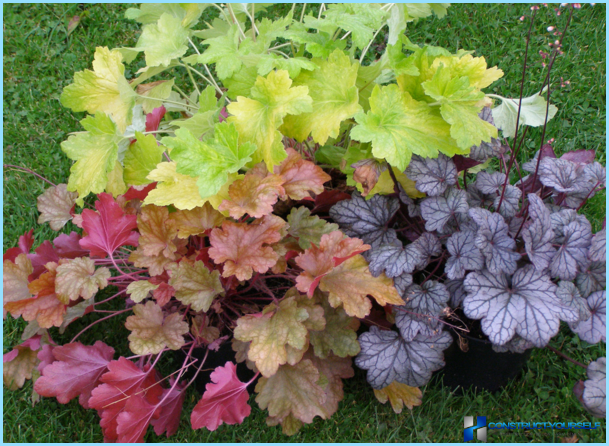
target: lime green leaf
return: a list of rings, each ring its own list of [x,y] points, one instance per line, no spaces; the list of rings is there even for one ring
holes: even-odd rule
[[[320,67],[305,57],[294,57],[287,59],[272,53],[268,54],[262,55],[257,65],[257,73],[261,76],[266,76],[271,70],[276,69],[287,70],[291,79],[295,79],[298,77],[303,69],[310,71],[318,69]]]
[[[467,76],[469,80],[470,85],[479,89],[486,88],[495,81],[503,76],[503,71],[495,67],[487,69],[486,61],[484,57],[474,57],[469,54],[465,54],[460,57],[452,56],[440,56],[433,60],[432,68],[438,68],[441,64],[449,69],[453,77],[460,77]]]
[[[354,117],[358,125],[351,132],[352,139],[364,142],[372,142],[372,152],[376,158],[385,159],[393,166],[403,171],[408,166],[412,153],[427,157],[437,157],[438,152],[453,154],[461,152],[450,135],[450,126],[425,103],[415,101],[408,93],[402,93],[396,84],[383,87],[377,85],[374,89],[370,101],[371,110],[367,114],[360,112]]]
[[[185,120],[175,120],[171,122],[171,124],[189,130],[195,138],[199,139],[204,135],[213,130],[214,126],[218,121],[218,117],[220,110],[215,94],[215,89],[209,85],[201,94],[199,98],[199,103],[200,107],[196,114]]]
[[[167,81],[159,81],[148,84],[142,84],[138,85],[136,91],[141,96],[145,96],[145,98],[138,98],[138,103],[142,104],[143,111],[147,114],[151,112],[156,108],[160,107],[165,99],[169,98],[175,81],[172,79]]]
[[[347,41],[338,39],[333,41],[332,35],[327,32],[320,31],[316,33],[312,33],[308,32],[308,27],[299,22],[294,22],[288,30],[280,34],[279,36],[299,44],[306,44],[306,50],[314,56],[312,57],[327,58],[331,53],[337,49],[342,50],[346,48]]]
[[[251,155],[256,151],[256,146],[249,142],[240,142],[240,136],[237,132],[235,125],[224,122],[215,126],[215,133],[214,138],[201,141],[196,138],[187,129],[178,129],[175,133],[176,137],[166,137],[162,139],[163,144],[172,149],[171,156],[177,163],[177,172],[192,177],[199,177],[197,181],[200,197],[206,198],[217,194],[228,179],[228,173],[235,173],[251,160]]]
[[[546,108],[548,111],[548,121],[554,117],[558,110],[556,106],[550,104],[548,109],[545,97],[537,93],[532,96],[522,99],[519,125],[528,125],[534,127],[543,126],[546,118]],[[500,105],[492,109],[493,119],[497,127],[501,129],[504,137],[514,137],[516,130],[516,124],[520,99],[515,99],[501,98],[502,102]]]
[[[71,174],[68,183],[68,191],[78,191],[79,196],[76,202],[79,206],[83,206],[83,200],[90,192],[97,193],[103,192],[108,182],[108,173],[114,169],[118,156],[118,144],[122,139],[113,121],[104,112],[99,112],[94,116],[89,116],[80,122],[88,132],[72,135],[60,145],[62,149],[70,159],[75,161],[70,170]]]
[[[422,84],[427,95],[440,102],[440,108],[442,116],[451,126],[451,136],[456,140],[459,147],[466,150],[473,146],[479,145],[482,141],[489,142],[491,138],[497,138],[497,128],[477,116],[483,106],[477,104],[485,97],[484,93],[470,85],[468,77],[453,77],[449,68],[440,65],[432,79]]]
[[[356,87],[358,88],[359,96],[359,103],[365,111],[370,109],[369,99],[373,89],[376,84],[375,81],[381,74],[387,63],[387,58],[385,57],[379,61],[367,66],[359,66],[356,82]]]
[[[228,78],[222,80],[224,84],[228,89],[227,95],[231,100],[235,100],[239,96],[244,96],[249,97],[251,90],[254,86],[258,77],[258,69],[256,66],[248,67],[244,66]]]
[[[161,17],[165,13],[181,20],[182,26],[186,28],[194,26],[205,9],[212,5],[209,3],[203,3],[199,4],[191,3],[175,3],[171,4],[151,3],[141,3],[140,9],[134,8],[129,8],[125,14],[126,18],[138,21],[140,23],[145,24],[156,23]]]
[[[227,111],[233,115],[228,118],[229,122],[234,123],[240,135],[244,140],[256,144],[257,149],[252,158],[252,163],[265,162],[269,170],[286,158],[286,153],[281,140],[283,136],[276,130],[283,122],[284,117],[288,114],[296,115],[312,111],[311,105],[312,99],[308,95],[309,89],[305,86],[291,87],[292,83],[286,70],[279,70],[270,72],[266,78],[258,77],[254,86],[251,90],[249,98],[239,97],[237,101],[227,106]]]
[[[216,63],[216,73],[221,80],[230,77],[240,69],[242,65],[241,57],[243,52],[239,50],[239,35],[237,25],[232,25],[225,34],[218,37],[210,38],[201,43],[209,45],[203,54],[197,57],[198,63]]]
[[[399,63],[404,67],[408,67],[408,71],[402,71],[397,77],[397,82],[401,90],[410,94],[411,97],[418,101],[426,101],[433,102],[427,97],[421,84],[432,79],[437,69],[431,67],[435,57],[442,55],[449,57],[454,57],[446,50],[441,48],[428,46],[421,48],[412,45],[407,38],[402,38],[403,46],[415,52],[400,62],[399,57],[394,58],[394,63]],[[415,67],[418,74],[414,72]]]
[[[152,23],[145,26],[136,46],[136,48],[144,51],[146,63],[149,67],[163,66],[167,67],[172,61],[184,55],[188,48],[188,32],[182,25],[181,20],[167,13],[163,13],[160,17],[157,23]]]
[[[359,63],[351,64],[349,57],[339,50],[335,50],[327,60],[317,59],[313,61],[321,68],[312,72],[303,72],[294,82],[294,86],[306,86],[313,101],[311,112],[286,117],[282,129],[284,134],[300,141],[305,140],[311,133],[315,142],[324,145],[329,137],[336,138],[339,132],[341,122],[354,116],[360,108],[358,101],[358,90],[356,85]]]
[[[85,111],[93,115],[99,111],[111,116],[121,132],[125,130],[131,116],[131,112],[136,95],[124,76],[124,66],[122,62],[122,56],[118,50],[111,51],[106,47],[97,47],[94,57],[93,71],[86,70],[75,73],[74,82],[63,90],[60,100],[63,105],[77,112]]]
[[[115,198],[125,193],[128,188],[124,180],[124,171],[123,167],[118,160],[115,163],[114,167],[108,174],[108,181],[105,188],[105,191],[113,195]]]
[[[346,150],[344,147],[333,146],[331,145],[327,145],[322,147],[315,152],[315,158],[318,163],[323,164],[327,164],[335,168],[339,168],[342,160],[345,156]]]
[[[136,186],[148,184],[152,181],[147,178],[151,171],[155,169],[162,159],[162,155],[165,149],[163,146],[159,146],[154,135],[145,135],[139,132],[135,132],[136,142],[131,145],[125,154],[124,161],[124,179],[127,184]]]

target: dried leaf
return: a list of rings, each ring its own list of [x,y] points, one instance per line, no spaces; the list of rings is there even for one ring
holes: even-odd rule
[[[219,226],[225,218],[221,213],[214,209],[210,203],[206,202],[203,206],[197,207],[191,210],[179,210],[171,214],[169,218],[176,222],[179,238],[186,239],[192,235],[199,235],[212,228]]]
[[[379,390],[373,389],[376,397],[383,404],[389,401],[395,413],[400,414],[404,406],[411,410],[412,410],[414,406],[419,406],[422,402],[422,391],[417,387],[411,387],[401,383],[394,381],[386,387]]]
[[[286,149],[288,156],[279,166],[274,167],[273,173],[282,177],[284,181],[282,185],[285,193],[280,195],[284,201],[288,197],[297,200],[310,198],[310,192],[317,194],[321,194],[324,190],[323,184],[332,178],[320,168],[310,161],[303,160],[299,153],[290,148]]]

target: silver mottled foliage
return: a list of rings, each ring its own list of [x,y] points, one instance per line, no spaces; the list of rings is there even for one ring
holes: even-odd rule
[[[564,209],[557,212],[553,212],[551,215],[551,220],[552,228],[555,234],[555,243],[561,244],[564,240],[564,228],[569,224],[574,222],[578,222],[584,225],[589,224],[588,220],[582,215],[578,214],[575,210],[571,209]]]
[[[425,232],[417,239],[413,243],[423,254],[423,260],[416,265],[416,269],[420,270],[425,268],[429,263],[432,257],[440,255],[442,251],[442,246],[440,242],[436,236],[431,233]]]
[[[511,352],[512,353],[523,353],[529,349],[534,348],[533,344],[517,335],[507,343],[501,346],[496,345],[492,345],[493,350],[499,353]]]
[[[590,363],[587,369],[588,379],[583,384],[583,392],[579,396],[574,388],[574,391],[586,409],[595,417],[602,418],[606,418],[606,358],[602,357]]]
[[[452,159],[443,154],[439,154],[438,158],[423,158],[417,155],[413,156],[410,163],[405,172],[408,177],[416,182],[416,188],[420,191],[425,193],[429,196],[437,196],[443,194],[448,187],[457,184],[457,169]]]
[[[552,245],[554,238],[554,234],[551,223],[550,212],[546,207],[541,199],[535,194],[528,194],[529,206],[529,215],[531,219],[531,223],[522,230],[522,237],[525,242],[525,248],[529,258],[536,268],[541,271],[548,268],[555,254],[556,250]]]
[[[569,281],[560,281],[556,293],[557,296],[561,301],[563,305],[576,311],[578,315],[579,321],[589,320],[591,314],[586,299],[582,298],[581,294],[575,285]]]
[[[359,193],[354,192],[350,200],[343,200],[334,205],[330,210],[330,215],[344,233],[352,237],[357,237],[361,239],[366,243],[371,245],[373,249],[384,244],[390,245],[398,242],[395,230],[386,228],[386,225],[393,216],[399,207],[399,200],[396,198],[390,198],[380,195],[375,195],[369,200],[364,199]]]
[[[594,292],[604,290],[606,286],[606,263],[604,262],[588,262],[581,268],[581,272],[576,276],[575,283],[581,294],[585,299]]]
[[[413,282],[413,278],[411,274],[407,273],[402,273],[402,274],[394,278],[394,285],[399,294],[402,296],[405,294],[406,290]]]
[[[504,183],[506,179],[506,175],[502,173],[497,172],[491,173],[484,171],[480,171],[477,175],[475,183],[477,189],[483,193],[488,194],[493,194],[497,192],[502,188]]]
[[[606,261],[606,231],[607,230],[603,229],[593,236],[591,241],[591,245],[588,254],[588,258],[593,261]]]
[[[591,241],[592,236],[590,223],[584,219],[585,223],[581,221],[575,221],[564,226],[562,229],[563,236],[561,244],[553,258],[550,264],[550,269],[552,277],[557,277],[563,280],[571,280],[575,279],[580,265],[585,265],[587,262],[587,254]]]
[[[424,259],[424,253],[419,249],[418,245],[410,244],[404,248],[401,243],[390,245],[382,245],[372,250],[369,255],[369,269],[373,276],[378,277],[384,270],[388,277],[393,278],[398,276],[405,272],[410,273],[414,270],[416,265]]]
[[[481,207],[487,208],[493,204],[496,194],[485,194],[478,190],[474,182],[473,184],[468,184],[467,189],[467,198],[468,204],[470,208]]]
[[[454,308],[458,307],[462,302],[466,296],[466,292],[464,286],[463,280],[448,280],[445,284],[450,294],[450,298],[449,302],[451,307]]]
[[[586,181],[593,185],[604,186],[606,182],[606,170],[599,162],[595,162],[584,167],[583,177]]]
[[[520,200],[522,193],[520,189],[514,186],[507,185],[503,194],[503,199],[501,199],[501,193],[494,199],[493,204],[495,209],[499,208],[499,212],[503,217],[508,218],[515,216],[518,211],[520,207]],[[501,207],[498,206],[501,201]]]
[[[598,291],[593,293],[587,298],[587,302],[591,315],[589,319],[571,324],[569,324],[572,330],[583,340],[591,344],[595,344],[601,341],[606,342],[606,291]]]
[[[399,198],[403,203],[407,205],[408,211],[409,216],[413,218],[421,215],[420,210],[420,206],[416,204],[412,198],[406,193],[404,189],[400,183],[398,183],[399,194]]]
[[[425,221],[425,229],[428,231],[441,231],[450,219],[460,213],[466,213],[469,208],[465,191],[454,188],[449,188],[443,196],[431,197],[424,199],[421,203],[421,212],[422,216]]]
[[[539,177],[542,184],[548,187],[554,188],[557,192],[572,192],[577,190],[579,186],[577,167],[573,162],[563,159],[552,158],[546,157],[541,160],[539,168]]]
[[[403,295],[405,302],[405,306],[394,307],[394,311],[396,324],[403,338],[407,340],[411,340],[420,333],[430,336],[439,333],[442,328],[440,321],[441,317],[449,299],[450,295],[445,285],[435,281],[428,281],[421,285],[414,284],[409,287]]]
[[[479,227],[475,239],[475,243],[485,257],[487,269],[494,274],[498,274],[502,272],[512,274],[516,269],[516,262],[520,259],[521,255],[513,251],[516,245],[514,240],[508,234],[508,227],[503,217],[499,214],[490,212],[484,209],[477,208],[469,210],[469,214]]]
[[[558,331],[560,317],[573,321],[578,319],[577,313],[564,307],[556,294],[557,287],[551,282],[549,277],[536,270],[532,265],[528,265],[515,272],[511,279],[504,274],[495,274],[487,270],[469,273],[464,282],[467,295],[463,303],[465,315],[473,319],[481,319],[482,330],[493,344],[504,345],[516,334],[542,348]]]
[[[483,269],[485,264],[483,255],[475,245],[475,233],[472,231],[461,231],[455,233],[447,240],[446,245],[449,252],[451,254],[446,263],[445,271],[449,279],[459,279],[463,278],[467,270],[473,271]]]
[[[382,330],[373,325],[368,332],[360,335],[359,340],[361,351],[355,359],[356,366],[367,371],[367,380],[374,389],[381,389],[396,381],[409,386],[418,387],[426,384],[434,371],[444,367],[443,352],[452,342],[450,334],[444,332],[436,336],[430,337],[419,335],[411,341],[406,341],[395,331]]]

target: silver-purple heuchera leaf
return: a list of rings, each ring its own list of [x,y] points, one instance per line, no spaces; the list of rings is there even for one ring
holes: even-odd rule
[[[601,186],[605,186],[606,180],[606,170],[599,162],[595,162],[587,165],[584,168],[583,176],[586,181],[593,185]]]
[[[606,262],[589,262],[582,268],[580,273],[576,276],[575,283],[580,292],[582,297],[586,298],[595,291],[600,291],[606,289]]]
[[[425,268],[429,263],[432,257],[439,256],[442,252],[442,246],[438,238],[432,233],[424,232],[419,238],[412,243],[423,255],[423,259],[416,265],[416,269],[421,270]]]
[[[481,319],[482,330],[493,344],[504,345],[517,334],[538,347],[543,347],[558,331],[560,318],[577,320],[579,315],[573,310],[567,309],[556,295],[556,287],[547,275],[542,274],[530,264],[515,272],[511,279],[504,274],[495,274],[487,270],[469,273],[464,282],[467,295],[463,303],[464,312],[470,319]]]
[[[421,216],[420,206],[416,204],[412,198],[408,195],[400,183],[398,183],[399,198],[402,203],[406,204],[408,209],[408,213],[411,218]]]
[[[569,325],[573,332],[574,332],[583,340],[591,344],[595,344],[601,341],[606,342],[606,291],[598,291],[593,293],[587,298],[587,302],[591,315],[589,319],[570,324]]]
[[[589,225],[588,221],[583,215],[577,214],[576,210],[570,209],[564,209],[557,212],[553,212],[551,215],[551,220],[552,228],[555,234],[555,238],[554,242],[559,244],[563,243],[565,235],[564,232],[564,228],[568,225],[574,222],[578,222],[582,225]]]
[[[587,368],[587,374],[589,379],[584,382],[580,381],[576,384],[573,390],[579,400],[589,413],[598,418],[606,418],[606,358],[602,357],[590,363]]]
[[[606,260],[606,231],[607,230],[603,229],[592,237],[591,244],[588,254],[589,260],[601,262]]]
[[[451,255],[448,259],[445,267],[445,271],[449,279],[460,279],[464,277],[466,271],[482,270],[485,264],[483,255],[475,245],[475,233],[472,231],[461,231],[455,233],[447,240],[446,245],[448,250]]]
[[[410,244],[405,247],[401,243],[390,245],[382,245],[371,250],[368,258],[369,262],[369,269],[373,276],[378,277],[384,270],[388,277],[393,278],[398,276],[405,272],[409,273],[413,272],[417,264],[424,259],[424,253],[419,249],[418,245]]]
[[[432,373],[445,365],[443,358],[443,352],[452,342],[452,337],[446,332],[430,337],[419,335],[411,341],[406,341],[395,331],[382,330],[375,326],[371,326],[370,331],[360,335],[358,339],[362,350],[355,359],[356,366],[367,371],[367,380],[374,389],[381,389],[396,381],[409,386],[418,387],[426,384],[431,377]]]
[[[457,169],[452,159],[443,154],[439,154],[438,158],[423,158],[417,155],[413,156],[410,163],[405,172],[410,179],[416,182],[416,188],[420,191],[425,193],[429,196],[437,196],[443,194],[448,187],[457,184]]]
[[[502,173],[497,172],[491,173],[484,171],[482,171],[477,174],[477,177],[475,183],[477,189],[481,192],[485,194],[494,194],[498,192],[502,188],[504,183],[506,179],[506,175]]]
[[[449,303],[452,308],[458,307],[463,301],[467,294],[466,293],[463,280],[448,280],[445,284],[450,294],[450,298]]]
[[[496,194],[485,194],[478,190],[475,184],[467,184],[467,198],[468,204],[470,208],[474,208],[478,207],[487,208],[493,204]]]
[[[479,228],[476,235],[475,243],[485,257],[487,269],[494,274],[498,274],[502,272],[510,274],[514,273],[517,267],[516,262],[520,259],[521,255],[513,251],[516,245],[515,241],[508,234],[508,227],[503,217],[499,214],[490,212],[484,209],[477,208],[469,210],[469,214],[478,225]]]
[[[550,212],[541,199],[536,194],[528,194],[529,206],[529,215],[531,219],[531,224],[522,230],[522,237],[525,242],[525,248],[530,260],[538,270],[542,271],[548,268],[555,254],[556,250],[552,245],[555,236],[551,224]]]
[[[421,203],[421,212],[422,216],[425,221],[425,229],[428,231],[441,231],[449,220],[456,217],[457,214],[467,212],[469,208],[467,201],[467,196],[465,191],[454,188],[449,188],[443,196],[431,197],[424,199]]]
[[[562,229],[563,239],[549,266],[552,277],[557,277],[563,280],[572,280],[576,278],[580,265],[585,265],[587,262],[587,254],[591,241],[592,236],[590,223],[584,219],[585,223],[581,221],[575,221],[566,225]]]
[[[548,158],[543,158],[540,163],[538,174],[541,182],[544,186],[553,188],[559,192],[573,192],[579,189],[579,177],[576,164],[564,159]]]
[[[505,148],[503,147],[498,139],[492,138],[490,142],[483,142],[478,146],[471,146],[469,157],[475,160],[483,162],[492,157],[496,157],[505,152]],[[479,114],[480,118],[494,126],[494,121],[492,117],[491,107],[484,107]]]
[[[414,284],[410,286],[402,296],[405,301],[405,306],[394,307],[395,321],[398,328],[403,338],[407,340],[412,340],[419,332],[428,336],[438,333],[442,329],[440,319],[450,297],[449,292],[444,284],[430,280],[421,285]]]
[[[411,274],[407,273],[402,273],[402,274],[394,278],[394,286],[400,295],[402,296],[405,294],[406,290],[413,282],[413,278]]]
[[[501,193],[493,200],[493,205],[503,217],[508,218],[515,216],[521,206],[519,205],[522,192],[519,188],[515,187],[516,186],[507,185],[503,194],[503,200],[501,197]],[[499,207],[499,203],[501,203],[501,207]]]
[[[560,281],[556,293],[557,297],[562,301],[563,305],[576,311],[578,315],[579,321],[584,321],[589,319],[591,315],[586,299],[583,298],[575,285],[569,281]]]
[[[357,237],[361,239],[366,243],[371,245],[373,249],[378,247],[383,244],[390,245],[399,242],[396,235],[395,230],[386,227],[388,222],[399,208],[399,199],[379,195],[375,195],[369,200],[364,199],[359,193],[354,192],[350,200],[343,200],[334,205],[329,212],[334,222],[338,223],[341,230],[350,237]]]
[[[525,351],[534,347],[533,343],[524,339],[517,335],[507,343],[501,346],[493,344],[492,349],[496,352],[501,353],[505,353],[507,352],[523,354]]]

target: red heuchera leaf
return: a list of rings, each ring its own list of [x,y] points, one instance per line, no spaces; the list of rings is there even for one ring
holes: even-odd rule
[[[313,214],[317,213],[328,212],[331,207],[338,202],[346,199],[350,199],[351,195],[341,191],[337,190],[323,190],[325,191],[315,197],[315,204],[311,212]]]
[[[158,130],[160,123],[166,112],[164,105],[160,107],[156,108],[150,113],[146,115],[146,119],[145,128],[146,132],[154,131]]]
[[[144,201],[150,191],[155,189],[157,183],[155,182],[146,185],[142,187],[143,186],[132,186],[128,189],[126,193],[122,195],[125,201],[129,201],[132,200],[137,199],[141,201]]]
[[[74,259],[74,258],[86,256],[88,253],[88,251],[84,250],[80,245],[81,236],[76,232],[72,232],[68,235],[66,234],[62,234],[55,238],[53,242],[56,251],[60,258]]]
[[[456,155],[452,158],[455,165],[457,167],[457,171],[460,172],[466,169],[468,169],[477,165],[481,164],[481,162],[468,157],[465,157],[461,155]]]
[[[120,206],[113,198],[111,194],[105,193],[98,194],[99,200],[94,204],[98,212],[87,209],[83,210],[82,216],[84,220],[82,224],[88,235],[80,240],[81,247],[89,250],[92,256],[106,257],[106,255],[111,255],[118,247],[126,245],[137,246],[139,237],[139,234],[132,230],[137,228],[137,218],[133,215],[126,215]]]
[[[53,352],[56,347],[55,345],[45,344],[39,352],[37,356],[40,361],[38,365],[38,371],[42,374],[44,369],[58,359],[54,356]]]
[[[572,162],[577,164],[584,165],[593,163],[595,159],[595,150],[577,150],[573,151],[567,152],[560,157],[561,158]]]
[[[173,388],[174,381],[170,380],[170,388],[165,389],[161,398],[162,403],[160,405],[161,410],[158,419],[153,420],[151,423],[154,427],[154,431],[159,436],[166,432],[167,437],[169,437],[176,433],[178,429],[184,401],[186,394],[183,390],[185,388],[179,383]]]
[[[223,422],[230,425],[237,424],[241,424],[246,417],[250,414],[251,408],[248,404],[249,395],[247,391],[247,387],[248,383],[243,383],[237,378],[236,371],[236,365],[228,361],[224,366],[217,367],[210,375],[211,383],[206,384],[206,391],[203,395],[202,399],[196,405],[191,415],[191,422],[193,429],[198,429],[204,427],[211,431],[216,430]]]
[[[285,181],[282,185],[286,192],[281,197],[284,201],[288,196],[295,200],[307,199],[312,200],[310,193],[321,194],[324,190],[323,184],[332,178],[320,168],[310,161],[303,160],[299,153],[290,148],[287,148],[288,157],[278,166],[274,166],[274,174],[281,175]]]
[[[9,260],[14,263],[17,256],[23,253],[27,254],[29,253],[34,242],[33,233],[33,229],[32,229],[23,235],[19,237],[18,246],[8,249],[4,255],[2,260]]]
[[[93,346],[86,346],[78,342],[56,347],[53,351],[53,355],[57,360],[44,368],[42,376],[35,382],[34,389],[39,395],[49,397],[55,396],[60,403],[65,404],[78,395],[79,401],[84,408],[89,408],[89,401],[92,391],[98,386],[100,377],[107,370],[107,366],[114,354],[114,349],[98,340]]]
[[[208,254],[217,264],[224,263],[222,277],[236,276],[238,280],[249,280],[252,276],[254,271],[261,273],[265,272],[277,263],[279,256],[271,246],[262,246],[278,242],[285,234],[285,221],[274,215],[268,215],[250,224],[242,223],[235,223],[228,221],[223,222],[222,227],[213,229],[210,236],[211,247]]]
[[[364,244],[361,239],[345,237],[341,231],[334,231],[322,236],[319,247],[313,245],[295,259],[296,264],[304,270],[296,279],[297,289],[311,297],[320,280],[334,268],[348,259],[369,249],[370,245]]]
[[[101,418],[100,424],[103,430],[105,441],[118,441],[119,416],[125,409],[128,401],[136,394],[140,395],[150,404],[157,404],[163,391],[157,380],[156,371],[148,369],[142,370],[132,362],[121,356],[118,360],[112,361],[108,364],[108,370],[101,378],[102,384],[93,390],[89,403],[90,407],[97,410]]]
[[[158,417],[159,409],[157,405],[152,404],[144,397],[139,394],[136,394],[127,399],[124,409],[118,414],[117,421],[117,442],[126,443],[139,443],[143,442],[144,436],[150,423],[154,417]]]
[[[27,255],[31,262],[33,267],[33,271],[28,278],[29,281],[33,281],[46,271],[45,265],[50,262],[59,262],[59,256],[50,241],[46,240],[35,249],[35,253]]]

